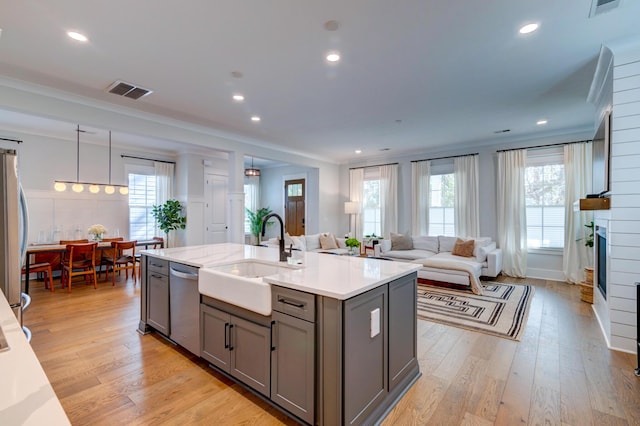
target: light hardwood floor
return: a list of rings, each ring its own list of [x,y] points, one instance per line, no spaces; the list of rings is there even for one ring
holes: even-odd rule
[[[517,342],[418,320],[418,352],[422,376],[384,421],[383,425],[539,425],[640,425],[640,379],[634,376],[636,356],[607,349],[590,305],[579,301],[579,287],[550,281],[525,280],[536,287],[525,335]],[[154,334],[143,336],[136,332],[139,316],[139,287],[131,282],[101,283],[97,289],[77,283],[70,294],[61,290],[56,279],[56,292],[44,291],[42,283],[32,283],[33,304],[25,314],[25,323],[33,332],[32,345],[66,412],[74,425],[190,424],[225,425],[247,424],[264,425],[296,424],[281,413],[210,368],[203,362]],[[504,278],[506,282],[524,281]]]

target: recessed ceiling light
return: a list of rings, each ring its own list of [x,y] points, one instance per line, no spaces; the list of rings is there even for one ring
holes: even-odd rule
[[[324,28],[328,31],[335,31],[339,29],[340,25],[338,21],[334,20],[329,20],[324,23]]]
[[[541,119],[536,122],[537,125],[545,125],[549,122],[545,119]]]
[[[338,52],[332,52],[328,54],[327,53],[326,59],[327,61],[332,62],[336,62],[340,60],[340,56]]]
[[[251,121],[256,122],[260,122],[261,120],[262,119],[258,116],[252,116],[251,119]]]
[[[361,149],[357,149],[356,148],[355,153],[358,154],[362,153],[362,150]]]
[[[528,34],[533,32],[537,30],[539,26],[539,24],[537,23],[531,23],[523,26],[519,29],[519,33],[522,34]]]
[[[234,94],[233,96],[233,100],[237,101],[241,102],[239,101],[244,101],[244,99],[245,99],[243,95],[239,94]]]
[[[71,31],[70,31],[66,33],[69,37],[77,41],[85,42],[88,41],[88,38],[84,35],[77,32]]]

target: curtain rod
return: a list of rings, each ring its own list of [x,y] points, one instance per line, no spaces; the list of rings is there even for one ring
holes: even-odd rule
[[[392,165],[397,165],[400,163],[394,162],[396,163],[391,163],[372,165],[358,167],[354,167],[348,169],[350,170],[361,169],[373,167],[378,167]]]
[[[4,141],[13,142],[20,144],[24,142],[21,140],[12,139],[4,138],[0,138],[0,140]]]
[[[558,146],[562,146],[571,144],[580,143],[592,142],[592,140],[581,140],[579,141],[565,142],[561,143],[557,143],[545,145],[541,145],[519,148],[512,148],[508,149],[498,150],[495,152],[505,152],[524,149],[538,149],[551,147]]]
[[[470,154],[456,155],[448,156],[433,158],[426,159],[420,160],[414,160],[410,161],[413,163],[415,162],[428,161],[432,161],[444,159],[455,158],[468,156],[472,156],[479,155],[479,153],[472,153],[474,154]]]
[[[174,161],[170,161],[153,159],[135,156],[132,156],[123,154],[122,153],[121,158],[129,158],[134,159],[145,160],[149,161],[165,163],[176,164],[176,162]]]

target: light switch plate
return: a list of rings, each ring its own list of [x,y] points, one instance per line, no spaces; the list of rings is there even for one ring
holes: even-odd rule
[[[370,337],[372,338],[376,336],[380,333],[380,308],[377,308],[370,312]]]

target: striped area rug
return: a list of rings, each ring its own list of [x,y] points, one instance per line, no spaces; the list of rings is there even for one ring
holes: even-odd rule
[[[427,285],[418,284],[418,318],[466,329],[485,333],[513,340],[519,340],[525,328],[530,305],[535,289],[529,285],[520,285],[490,282],[483,282],[484,293],[481,297],[470,292],[454,290]]]

